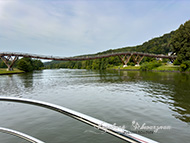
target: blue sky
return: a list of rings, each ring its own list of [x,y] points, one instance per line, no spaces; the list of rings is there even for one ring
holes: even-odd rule
[[[190,0],[0,0],[0,52],[20,52],[37,54],[61,56],[71,56],[95,53],[106,50],[119,48],[127,46],[132,46],[139,45],[155,37],[157,37],[176,29],[186,21],[190,19]]]

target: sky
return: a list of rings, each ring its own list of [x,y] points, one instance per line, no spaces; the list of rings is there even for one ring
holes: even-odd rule
[[[123,47],[139,45],[155,37],[161,36],[172,31],[177,29],[182,24],[189,20],[190,20],[190,0],[0,0],[0,52],[18,52],[35,54],[46,55],[60,56],[64,57],[95,53],[111,49],[115,49]]]

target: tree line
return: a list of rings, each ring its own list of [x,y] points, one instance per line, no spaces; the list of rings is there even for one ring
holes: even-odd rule
[[[44,66],[44,65],[41,60],[36,60],[29,58],[24,58],[26,57],[22,58],[18,60],[17,61],[14,65],[13,68],[17,68],[26,72],[30,72],[35,70],[39,70],[43,68]],[[0,59],[0,68],[7,68],[7,67],[4,62]]]
[[[170,44],[172,45],[172,49],[173,53],[176,53],[177,57],[176,62],[175,60],[174,64],[180,64],[181,70],[182,71],[190,71],[190,20],[188,21],[183,24],[176,30],[174,35],[172,37],[171,42]]]

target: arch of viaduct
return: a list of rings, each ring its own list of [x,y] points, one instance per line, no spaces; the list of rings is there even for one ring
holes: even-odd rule
[[[169,59],[173,62],[177,57],[178,56],[173,56],[157,54],[144,53],[138,52],[120,52],[116,53],[104,54],[88,56],[81,56],[69,57],[65,57],[47,56],[34,54],[22,53],[18,53],[2,52],[4,53],[0,53],[0,57],[7,66],[9,71],[14,69],[12,68],[15,63],[19,58],[20,57],[26,57],[40,59],[50,60],[67,61],[75,61],[90,60],[104,58],[115,56],[118,56],[122,62],[125,67],[131,58],[132,58],[133,62],[138,66],[144,57],[162,58]]]

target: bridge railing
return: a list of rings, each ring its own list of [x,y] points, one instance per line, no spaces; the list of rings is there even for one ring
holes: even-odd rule
[[[177,57],[178,56],[171,56],[160,54],[154,54],[138,52],[130,52],[126,51],[128,52],[123,52],[111,53],[95,55],[83,56],[66,57],[53,56],[49,56],[34,54],[23,53],[19,53],[13,52],[15,53],[6,52],[0,53],[0,56],[12,56],[27,57],[40,59],[55,60],[63,60],[67,61],[74,60],[84,60],[95,59],[107,57],[123,55],[137,55],[150,57],[161,58],[169,58],[173,59]]]
[[[124,62],[124,67],[128,63],[131,57],[133,57],[133,61],[139,66],[139,64],[142,60],[144,56],[148,57],[161,58],[167,58],[171,60],[172,62],[178,57],[176,56],[171,56],[159,54],[158,55],[154,54],[138,52],[123,52],[111,53],[95,55],[82,56],[68,57],[49,56],[47,56],[34,54],[22,53],[18,53],[2,52],[4,53],[0,53],[0,57],[4,62],[7,66],[9,71],[10,70],[13,70],[12,67],[18,58],[19,57],[25,57],[41,59],[51,60],[68,61],[74,61],[91,60],[103,58],[107,58],[113,56],[119,56],[122,62],[123,64]],[[15,56],[11,63],[10,62],[11,56]],[[126,55],[127,57],[129,54],[130,58],[125,59]],[[121,58],[122,54],[124,57],[125,58]],[[134,57],[135,56],[137,57]]]

